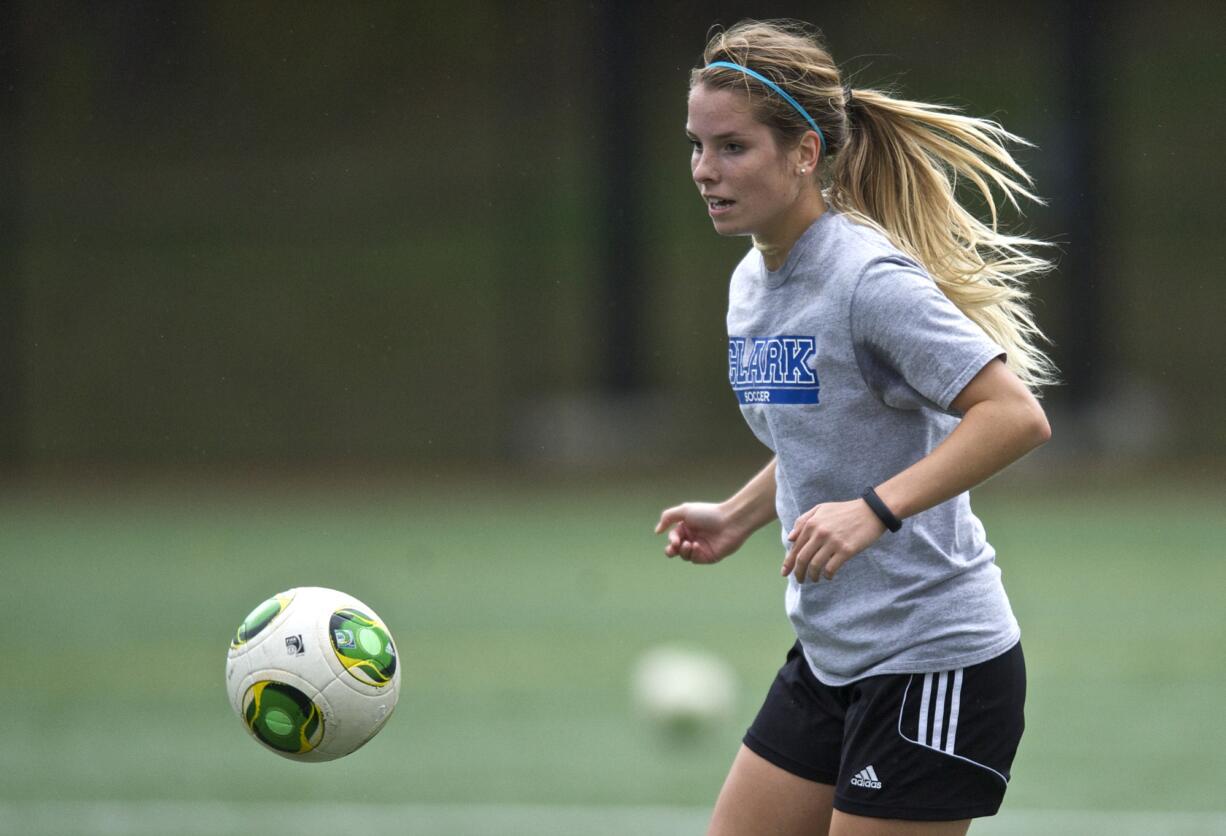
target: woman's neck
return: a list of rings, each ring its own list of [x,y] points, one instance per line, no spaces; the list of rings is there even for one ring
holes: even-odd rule
[[[776,229],[753,235],[754,246],[761,254],[766,267],[772,271],[780,269],[786,261],[792,248],[804,232],[825,212],[827,207],[819,191],[814,189],[786,215]]]

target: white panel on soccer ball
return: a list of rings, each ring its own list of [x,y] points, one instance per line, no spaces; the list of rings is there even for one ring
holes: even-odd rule
[[[336,734],[329,735],[322,748],[330,752],[335,752],[337,757],[351,753],[372,739],[383,726],[395,707],[395,693],[379,697],[370,696],[358,693],[341,680],[334,680],[325,690],[325,699],[338,707],[338,713],[341,718],[335,730]]]
[[[227,659],[226,668],[226,683],[227,697],[233,710],[237,713],[241,714],[240,704],[242,693],[239,686],[248,676],[250,668],[248,655],[244,652],[236,654],[232,651]]]

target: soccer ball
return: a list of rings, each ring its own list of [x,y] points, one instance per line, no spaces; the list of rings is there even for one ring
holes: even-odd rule
[[[731,719],[736,707],[737,691],[737,678],[731,667],[717,656],[697,649],[674,645],[661,645],[650,649],[639,658],[632,677],[632,699],[637,712],[657,729],[674,738],[689,738],[710,730]]]
[[[255,608],[239,626],[227,653],[226,684],[230,703],[251,735],[266,748],[289,759],[306,762],[333,760],[357,750],[379,732],[398,702],[400,683],[398,656],[391,635],[374,611],[353,596],[322,587],[300,587],[276,594]]]

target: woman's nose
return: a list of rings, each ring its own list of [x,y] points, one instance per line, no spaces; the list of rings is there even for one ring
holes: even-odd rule
[[[709,160],[707,155],[703,152],[696,155],[693,166],[692,173],[693,179],[696,183],[713,182],[716,178],[716,173],[715,168]]]

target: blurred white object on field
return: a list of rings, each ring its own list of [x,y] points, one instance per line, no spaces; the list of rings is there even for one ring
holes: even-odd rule
[[[641,716],[670,733],[683,735],[692,734],[731,719],[735,708],[737,692],[737,680],[734,670],[719,657],[708,652],[676,645],[660,645],[647,650],[637,661],[633,674],[632,693],[635,709]]]

